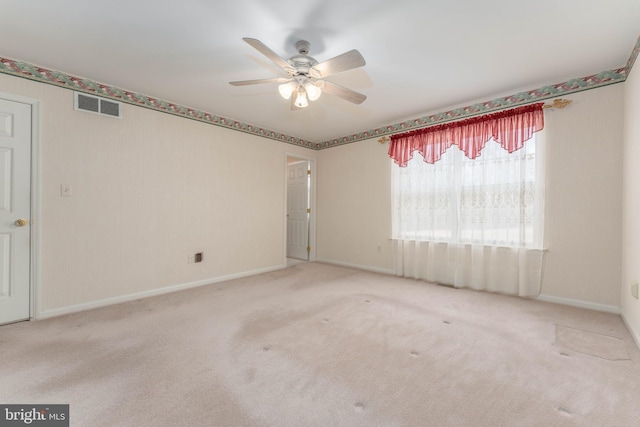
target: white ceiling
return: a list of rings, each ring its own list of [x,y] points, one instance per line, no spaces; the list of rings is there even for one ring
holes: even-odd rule
[[[106,0],[0,0],[0,55],[157,98],[318,143],[452,108],[626,66],[640,32],[640,0],[399,0],[296,0]],[[352,49],[359,50],[367,62],[366,66],[326,78],[368,96],[360,106],[326,94],[303,110],[291,111],[289,102],[279,97],[276,84],[234,87],[228,81],[286,76],[283,71],[241,39],[245,37],[257,38],[285,59],[295,53],[294,42],[302,38],[311,41],[311,55],[320,62]]]

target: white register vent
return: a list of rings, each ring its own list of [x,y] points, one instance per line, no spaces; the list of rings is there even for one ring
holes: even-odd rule
[[[74,109],[76,110],[85,111],[112,117],[122,118],[122,114],[121,103],[119,102],[79,92],[74,92]]]

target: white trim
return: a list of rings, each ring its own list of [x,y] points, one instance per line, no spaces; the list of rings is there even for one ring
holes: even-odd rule
[[[532,299],[540,300],[540,301],[553,303],[576,307],[588,309],[616,314],[621,314],[621,308],[619,307],[585,301],[577,300],[546,295],[540,295]]]
[[[282,265],[269,267],[207,279],[186,283],[145,291],[94,301],[68,306],[42,311],[38,317],[39,320],[83,311],[136,300],[171,293],[188,289],[246,277],[278,270],[283,269]]]
[[[41,230],[40,226],[41,218],[40,200],[41,182],[40,153],[40,101],[36,99],[10,93],[0,92],[0,98],[13,102],[17,102],[30,105],[31,109],[31,192],[31,206],[30,231],[31,235],[30,262],[30,313],[29,318],[32,319],[36,318],[40,309],[41,293],[41,264],[40,266]]]
[[[635,342],[637,347],[640,349],[640,333],[634,329],[631,323],[627,319],[623,311],[621,315],[623,322],[629,331],[633,338]]]
[[[396,275],[394,270],[355,264],[342,262],[333,260],[319,258],[315,261],[319,262],[338,266],[373,272],[387,275],[391,275],[395,276]]]
[[[31,105],[32,109],[32,118],[31,177],[31,215],[32,219],[31,236],[31,294],[32,298],[31,303],[31,319],[35,318],[41,309],[41,246],[41,221],[42,217],[40,199],[41,201],[41,174],[40,151],[40,102],[35,100]]]

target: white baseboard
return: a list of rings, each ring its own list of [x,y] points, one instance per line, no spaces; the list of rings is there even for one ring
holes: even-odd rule
[[[640,349],[640,335],[639,331],[635,330],[634,328],[625,316],[624,312],[622,312],[621,315],[623,322],[629,331],[633,338],[638,348]]]
[[[389,275],[395,275],[395,271],[391,269],[385,269],[376,267],[366,266],[342,262],[326,259],[317,258],[316,261],[319,262],[339,266],[378,273]]]
[[[617,314],[621,314],[621,309],[620,307],[584,301],[558,297],[546,295],[539,295],[537,298],[533,298],[541,301],[548,302],[593,310]]]
[[[285,265],[278,265],[269,267],[212,278],[145,291],[78,304],[53,309],[45,310],[36,315],[35,319],[39,320],[88,310],[150,297],[179,291],[226,281],[255,275],[282,269]]]

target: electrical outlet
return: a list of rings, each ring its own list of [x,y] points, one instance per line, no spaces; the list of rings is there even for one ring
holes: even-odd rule
[[[188,256],[188,263],[199,263],[203,261],[203,253],[201,252]]]
[[[638,282],[634,282],[631,286],[631,293],[633,297],[637,299],[639,298],[638,291],[638,286],[639,288]]]

